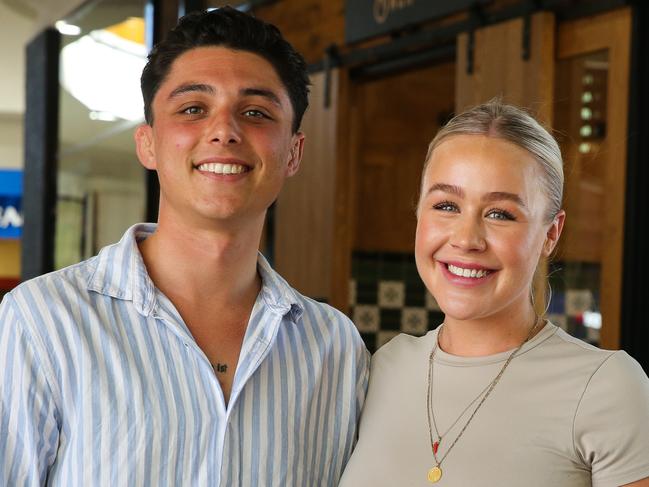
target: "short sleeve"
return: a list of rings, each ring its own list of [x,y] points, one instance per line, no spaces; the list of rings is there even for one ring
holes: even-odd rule
[[[30,339],[22,324],[11,295],[7,295],[0,306],[0,485],[13,486],[33,486],[44,485],[48,470],[55,458],[59,439],[59,431],[56,419],[56,411],[44,373]]]
[[[576,412],[574,424],[574,437],[576,452],[591,469],[592,475],[592,486],[597,487],[606,487],[619,486],[649,477],[649,380],[639,364],[627,354],[621,351],[610,355],[592,376],[584,392]]]

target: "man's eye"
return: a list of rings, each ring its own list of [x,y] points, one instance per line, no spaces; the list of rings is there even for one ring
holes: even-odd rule
[[[259,110],[254,109],[250,109],[243,112],[245,116],[249,117],[258,118],[269,118],[265,113]]]
[[[203,109],[201,107],[197,106],[191,106],[182,110],[182,113],[190,115],[198,115],[203,113]]]

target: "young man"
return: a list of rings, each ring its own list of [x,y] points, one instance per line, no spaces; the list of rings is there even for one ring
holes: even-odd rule
[[[113,486],[335,486],[355,441],[357,420],[366,392],[368,355],[354,327],[340,312],[297,294],[257,252],[267,207],[275,200],[285,179],[298,171],[305,138],[298,128],[307,103],[308,83],[304,62],[275,28],[229,7],[210,12],[188,15],[152,53],[141,78],[147,122],[136,130],[137,155],[144,166],[158,172],[161,189],[159,223],[137,225],[128,230],[120,242],[105,248],[91,260],[24,283],[5,298],[0,311],[0,485]]]

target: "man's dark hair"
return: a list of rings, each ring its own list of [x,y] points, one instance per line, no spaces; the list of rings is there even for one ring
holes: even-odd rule
[[[168,74],[175,59],[187,51],[200,47],[221,46],[236,50],[247,51],[261,56],[273,66],[286,89],[293,108],[293,118],[292,129],[294,133],[298,131],[305,111],[308,105],[309,81],[305,60],[283,37],[276,27],[230,7],[224,7],[215,10],[191,13],[181,18],[175,28],[171,30],[165,39],[156,45],[148,56],[148,61],[141,75],[141,86],[144,102],[145,119],[149,126],[153,124],[152,103],[156,93]]]

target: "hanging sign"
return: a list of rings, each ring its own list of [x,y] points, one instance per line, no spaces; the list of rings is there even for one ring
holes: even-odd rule
[[[345,39],[348,44],[401,29],[407,26],[442,17],[457,12],[465,10],[475,4],[487,4],[488,0],[455,0],[451,1],[433,0],[347,0],[345,16]]]
[[[17,170],[0,170],[0,239],[17,239],[21,237],[23,223],[22,204],[23,180],[23,171]]]

